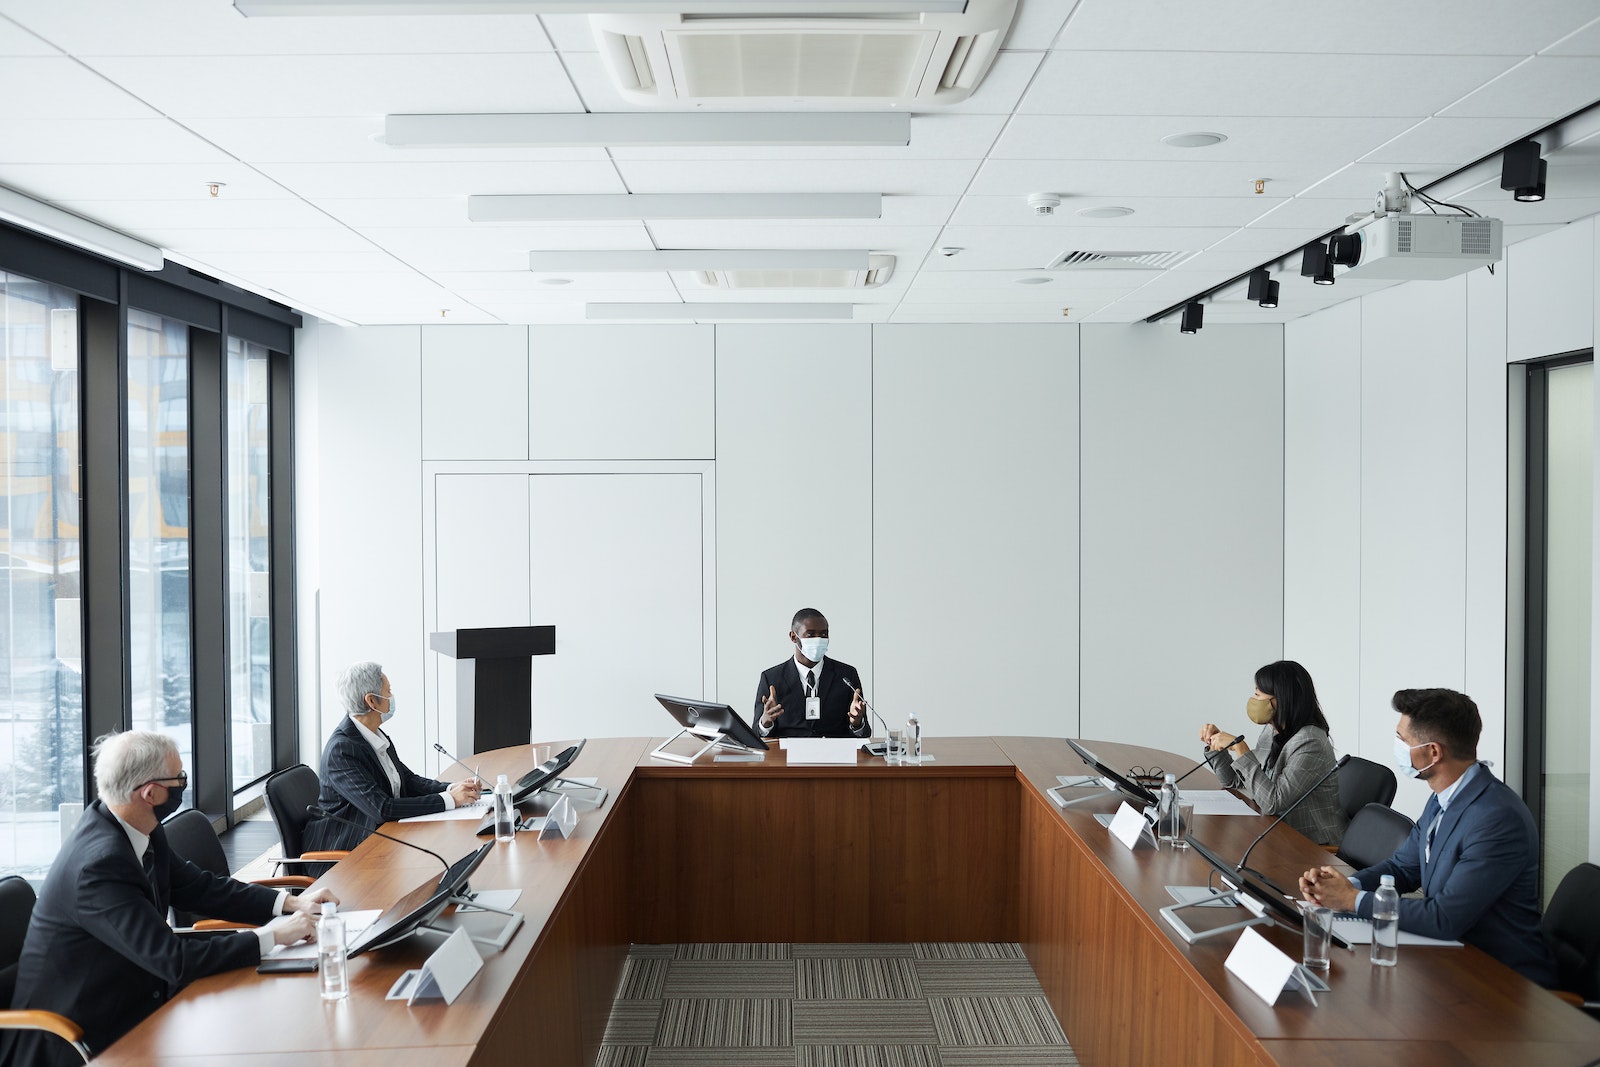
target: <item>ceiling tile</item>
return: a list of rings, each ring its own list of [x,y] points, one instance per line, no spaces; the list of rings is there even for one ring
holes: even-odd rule
[[[833,224],[797,225],[786,222],[774,223],[727,221],[653,220],[646,224],[658,248],[797,248],[801,249],[858,248],[865,244],[870,250],[920,258],[941,235],[938,226],[913,227]],[[941,243],[960,244],[956,240]]]
[[[26,101],[26,116],[33,119],[157,119],[160,114],[132,95],[67,57],[16,57],[0,62],[0,99],[15,102]]]
[[[539,301],[558,299],[562,295],[591,290],[606,291],[672,291],[673,283],[667,272],[566,273],[552,272],[535,273],[525,269],[509,271],[455,271],[431,272],[430,277],[450,289],[465,293],[496,293],[502,299],[514,294]],[[547,280],[562,277],[571,279],[570,285],[550,284]]]
[[[1033,216],[1024,196],[1011,196],[970,196],[963,198],[950,223],[959,226],[1015,226],[1045,228],[1078,227],[1109,231],[1132,227],[1184,227],[1243,226],[1260,216],[1271,203],[1269,197],[1237,196],[1230,198],[1199,196],[1193,198],[1165,197],[1066,197],[1053,217]],[[1134,208],[1134,214],[1117,218],[1101,219],[1081,217],[1078,212],[1109,206]]]
[[[129,164],[235,162],[235,158],[168,119],[79,119],[0,116],[0,143],[6,164],[59,164],[110,163]]]
[[[393,162],[385,163],[262,163],[260,171],[307,199],[391,199],[460,197],[465,211],[465,197],[475,194],[621,193],[626,191],[610,162],[528,163],[479,163]]]
[[[318,162],[329,163],[493,161],[520,162],[601,161],[607,158],[604,148],[392,148],[383,143],[384,119],[382,115],[276,118],[189,118],[183,124],[234,155],[255,162]]]
[[[1552,120],[1593,104],[1600,92],[1600,56],[1550,56],[1531,58],[1440,112],[1447,117],[1522,117],[1532,119]]]
[[[1108,203],[1141,197],[1245,197],[1253,199],[1281,199],[1293,195],[1323,179],[1338,163],[1317,167],[1285,162],[1274,163],[1147,161],[1062,161],[993,159],[983,163],[969,191],[974,195],[1021,196],[1038,191],[1053,191],[1064,196],[1106,198]],[[1267,180],[1266,192],[1258,198],[1253,190],[1255,179]]]
[[[1148,160],[1211,165],[1231,161],[1292,160],[1305,165],[1321,159],[1338,164],[1407,130],[1418,121],[1413,117],[1229,117],[1174,115],[1127,116],[1017,115],[1011,120],[992,153],[993,159],[1116,160]],[[1219,133],[1229,138],[1225,142],[1199,149],[1174,148],[1161,142],[1163,136],[1196,131]]]
[[[976,160],[862,161],[848,167],[827,160],[763,161],[738,160],[713,165],[659,160],[618,161],[617,167],[630,193],[834,192],[880,192],[893,196],[916,195],[946,196],[963,193],[979,165]]]
[[[223,198],[218,200],[96,200],[59,202],[58,206],[149,240],[149,235],[172,229],[195,229],[314,228],[328,224],[328,217],[309,204],[295,199],[249,200]]]
[[[1358,158],[1361,162],[1384,163],[1401,169],[1431,167],[1448,170],[1480,158],[1524,136],[1532,126],[1526,118],[1447,118],[1433,117],[1420,122],[1410,129]]]
[[[22,27],[0,17],[0,56],[8,57],[19,56],[52,56],[61,54],[59,50]]]
[[[363,232],[372,242],[423,271],[527,271],[530,250],[647,250],[653,247],[643,225],[633,223],[609,227],[491,227],[486,229],[422,227],[372,227]]]
[[[1080,5],[1079,0],[1022,0],[1001,48],[1012,50],[1046,50],[1052,45],[1066,20]]]
[[[1234,231],[1228,227],[1164,228],[1137,227],[1117,229],[1065,226],[1046,229],[1026,227],[946,227],[938,243],[964,247],[960,257],[964,269],[1001,270],[1043,267],[1067,251],[1196,251],[1204,248]]]
[[[1410,116],[1435,113],[1516,64],[1516,56],[1339,55],[1335,79],[1333,57],[1322,53],[1299,54],[1167,51],[1117,52],[1050,52],[1019,110],[1027,114],[1171,115],[1174,101],[1182,101],[1190,113],[1219,116],[1289,115],[1322,116]],[[1328,69],[1329,78],[1307,78],[1307,70]]]
[[[1545,50],[1549,55],[1573,55],[1600,56],[1600,16],[1591,22]]]
[[[620,160],[723,161],[728,160],[890,160],[983,159],[1007,121],[1003,115],[918,114],[912,117],[910,145],[900,147],[889,146],[850,148],[836,146],[802,147],[616,147],[609,150],[611,157]]]
[[[593,52],[598,51],[598,44],[590,26],[590,17],[585,14],[547,14],[539,16],[546,35],[556,49],[564,53]]]
[[[72,200],[167,200],[192,201],[208,206],[228,201],[254,201],[291,198],[291,193],[243,164],[207,162],[174,164],[73,164],[69,165],[0,163],[0,183],[45,199]],[[225,183],[216,199],[211,197],[206,182],[214,181]]]
[[[267,228],[245,229],[221,228],[199,229],[166,228],[149,231],[149,237],[164,247],[181,250],[203,261],[214,254],[269,252],[293,252],[303,257],[325,253],[371,252],[375,246],[360,234],[324,219],[325,225],[317,228]]]
[[[368,244],[363,251],[320,251],[310,258],[305,252],[297,250],[262,251],[210,251],[203,257],[206,263],[218,269],[241,278],[292,273],[312,262],[319,273],[336,274],[361,273],[386,273],[407,269],[406,264]]]

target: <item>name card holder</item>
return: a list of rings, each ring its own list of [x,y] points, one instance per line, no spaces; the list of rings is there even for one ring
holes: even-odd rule
[[[578,823],[578,814],[570,797],[563,795],[545,816],[543,826],[539,832],[539,840],[570,838]]]
[[[1287,954],[1278,949],[1253,929],[1242,930],[1239,940],[1225,962],[1226,969],[1241,980],[1270,1006],[1274,1006],[1284,990],[1294,990],[1303,994],[1314,1007],[1317,1003],[1315,993],[1329,991],[1329,985]]]
[[[1130,850],[1136,850],[1141,847],[1156,849],[1157,845],[1148,816],[1124,801],[1120,805],[1108,828],[1112,836]]]
[[[483,962],[466,930],[457,928],[428,958],[421,969],[407,970],[398,978],[386,995],[387,1000],[405,1000],[409,1006],[422,1001],[443,999],[447,1005],[451,1005],[482,968]]]

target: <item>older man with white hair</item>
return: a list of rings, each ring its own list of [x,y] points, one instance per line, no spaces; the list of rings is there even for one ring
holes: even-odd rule
[[[314,936],[315,905],[337,899],[325,888],[298,896],[210,874],[170,851],[161,821],[179,808],[188,779],[175,743],[165,734],[143,731],[106,734],[94,747],[94,772],[99,798],[86,809],[52,865],[37,902],[20,957],[12,1008],[58,1012],[83,1027],[83,1041],[97,1054],[196,978],[256,963],[277,944],[291,944]],[[10,1032],[11,1044],[0,1041],[0,1063],[28,1065],[80,1063],[69,1044],[37,1032]],[[183,935],[174,932],[165,919],[169,907],[216,918],[259,925],[259,929]]]
[[[389,680],[377,662],[357,662],[342,671],[335,683],[336,694],[347,715],[332,733],[323,750],[318,806],[337,818],[316,817],[307,823],[302,841],[303,851],[351,850],[384,822],[444,811],[477,801],[482,785],[474,778],[452,783],[430,779],[412,772],[395,753],[391,740],[381,727],[396,711],[397,703]]]

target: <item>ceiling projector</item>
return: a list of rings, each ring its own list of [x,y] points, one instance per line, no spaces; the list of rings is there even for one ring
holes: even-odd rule
[[[1403,280],[1437,280],[1450,278],[1500,261],[1503,251],[1502,221],[1496,219],[1457,215],[1389,213],[1359,227],[1359,258],[1340,277]]]

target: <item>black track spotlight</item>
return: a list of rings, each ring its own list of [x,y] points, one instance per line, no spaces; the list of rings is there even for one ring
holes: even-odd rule
[[[1359,234],[1340,234],[1329,238],[1329,252],[1332,263],[1343,266],[1355,266],[1360,262],[1361,250],[1361,238]]]
[[[1269,280],[1262,295],[1258,300],[1258,305],[1263,308],[1272,309],[1278,307],[1279,299],[1279,282],[1275,280]]]
[[[1513,192],[1515,200],[1531,202],[1544,200],[1545,190],[1546,162],[1541,158],[1541,144],[1531,140],[1524,140],[1507,147],[1502,154],[1501,189]]]
[[[1267,293],[1270,279],[1269,272],[1264,268],[1260,268],[1251,272],[1248,277],[1247,300],[1260,302]]]
[[[1326,248],[1320,243],[1314,243],[1303,248],[1300,275],[1314,280],[1330,269]]]
[[[1185,305],[1181,315],[1180,334],[1194,334],[1202,328],[1203,322],[1203,305],[1198,302],[1190,302]]]

